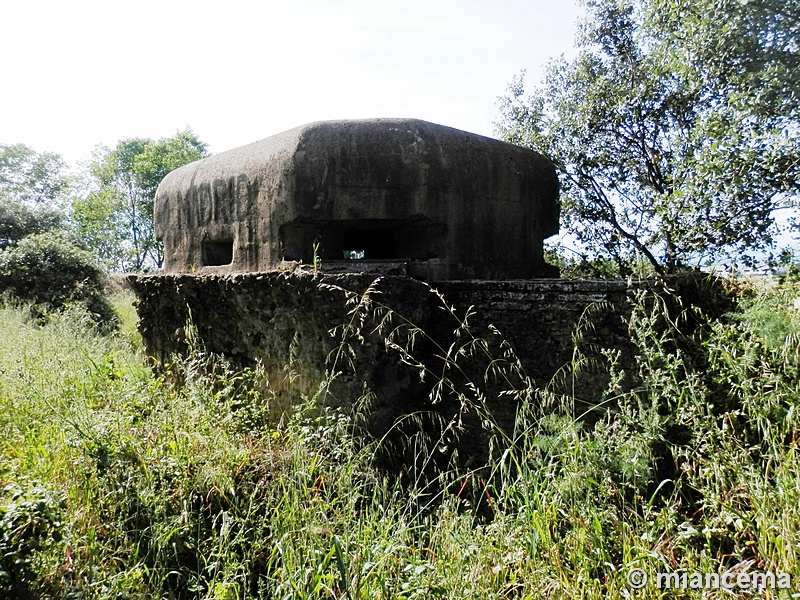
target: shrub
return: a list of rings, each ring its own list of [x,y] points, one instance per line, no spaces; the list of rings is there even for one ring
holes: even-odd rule
[[[105,274],[90,253],[80,248],[65,233],[53,231],[24,237],[15,246],[0,251],[0,291],[8,292],[22,300],[34,303],[40,316],[51,310],[60,310],[71,304],[80,304],[89,312],[95,322],[106,327],[116,324],[116,316],[104,292]]]

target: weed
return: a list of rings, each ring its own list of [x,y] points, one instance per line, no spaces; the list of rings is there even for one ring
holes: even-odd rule
[[[328,402],[329,378],[310,396],[297,395],[295,415],[279,425],[270,413],[270,384],[264,370],[234,371],[221,359],[207,355],[187,329],[191,353],[160,376],[148,371],[125,310],[120,334],[102,335],[76,310],[39,323],[18,306],[0,307],[0,425],[2,431],[0,519],[1,591],[13,598],[257,598],[630,598],[625,575],[636,566],[653,578],[657,572],[774,571],[799,577],[800,525],[798,330],[792,301],[798,290],[788,285],[759,291],[726,318],[714,319],[665,292],[635,298],[629,325],[637,360],[587,347],[589,336],[575,335],[575,358],[548,387],[536,387],[499,335],[476,335],[470,314],[445,313],[454,335],[448,344],[432,347],[424,331],[393,311],[375,290],[349,296],[351,315],[337,332],[343,344],[330,358],[331,379],[344,370],[365,335],[381,335],[388,349],[433,386],[428,408],[400,418],[387,435],[372,439],[365,431],[369,395],[347,410]],[[458,451],[464,429],[474,424],[489,443],[483,468],[468,464]],[[576,398],[571,383],[589,368],[607,371],[608,388],[595,398]],[[375,457],[401,452],[406,471],[377,468]],[[517,408],[510,428],[493,416],[500,400]],[[661,591],[652,585],[636,593],[638,598],[660,597]],[[684,596],[701,598],[703,590],[682,590]]]

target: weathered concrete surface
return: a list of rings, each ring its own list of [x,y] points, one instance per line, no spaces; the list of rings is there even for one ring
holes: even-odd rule
[[[603,307],[595,316],[594,340],[605,346],[630,352],[626,323],[628,285],[621,281],[449,281],[436,284],[445,301],[426,284],[406,276],[380,276],[364,273],[335,274],[276,272],[218,275],[166,274],[129,278],[137,295],[140,327],[148,353],[162,361],[186,352],[186,327],[190,318],[205,349],[223,355],[240,367],[262,361],[278,399],[274,412],[288,411],[300,401],[299,393],[314,394],[327,369],[338,373],[324,402],[336,405],[351,405],[368,390],[374,395],[368,412],[370,429],[376,437],[384,435],[399,417],[424,411],[438,413],[446,424],[459,416],[461,443],[451,440],[451,447],[462,446],[462,455],[480,461],[489,449],[481,411],[491,414],[500,426],[511,431],[517,406],[511,398],[498,393],[508,387],[504,380],[485,376],[491,362],[502,357],[504,351],[490,325],[495,325],[516,351],[528,375],[541,385],[547,384],[559,368],[572,359],[574,328],[589,307]],[[599,399],[606,380],[601,375],[578,380],[574,392],[588,404]],[[390,331],[397,346],[410,349],[412,361],[385,340]],[[465,411],[458,392],[470,395],[477,406]],[[460,368],[448,367],[442,359],[448,350]],[[290,364],[294,380],[283,388],[286,364]],[[467,329],[460,326],[470,307],[475,307]],[[410,347],[411,324],[422,333]],[[423,380],[420,368],[409,365],[415,362],[428,370]],[[356,294],[361,303],[348,302],[348,294]],[[436,389],[442,375],[450,384]],[[510,375],[510,385],[520,384],[520,378]],[[484,393],[473,395],[471,383]]]
[[[557,275],[543,260],[542,241],[559,230],[558,180],[551,162],[535,152],[485,137],[418,120],[404,119],[316,122],[185,166],[169,174],[160,185],[155,202],[156,235],[165,245],[165,270],[169,272],[251,272],[271,270],[291,260],[308,264],[321,257],[323,266],[352,271],[359,270],[338,263],[354,258],[363,262],[399,264],[409,275],[429,281],[460,278],[513,279]]]

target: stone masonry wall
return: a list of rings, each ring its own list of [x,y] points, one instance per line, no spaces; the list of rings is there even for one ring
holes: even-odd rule
[[[573,333],[583,314],[592,309],[595,322],[593,338],[600,345],[630,350],[624,318],[628,285],[621,281],[452,281],[436,283],[436,289],[409,277],[358,273],[272,272],[222,275],[173,274],[129,277],[137,296],[140,327],[148,353],[162,363],[187,352],[187,327],[190,322],[205,350],[226,356],[234,366],[247,366],[259,361],[268,374],[278,404],[271,407],[276,416],[301,402],[298,394],[314,395],[327,370],[337,373],[322,401],[330,405],[349,406],[370,390],[369,428],[374,435],[383,436],[401,416],[432,410],[448,423],[460,415],[462,445],[479,458],[487,451],[482,414],[463,410],[463,405],[447,385],[437,385],[443,378],[460,391],[469,393],[471,381],[483,392],[472,399],[510,431],[517,406],[499,392],[503,385],[486,374],[493,360],[504,355],[500,342],[504,337],[516,351],[528,375],[543,386],[573,357]],[[591,376],[581,381],[575,391],[589,402],[600,397],[606,379]],[[449,351],[458,368],[442,358]],[[460,326],[466,315],[469,329]],[[398,348],[411,349],[405,357]],[[293,377],[289,385],[287,364]]]

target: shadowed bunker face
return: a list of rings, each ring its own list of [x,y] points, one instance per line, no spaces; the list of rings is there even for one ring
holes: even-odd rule
[[[433,223],[423,217],[405,219],[356,219],[323,222],[289,223],[280,227],[280,237],[286,260],[307,262],[309,258],[309,240],[318,258],[337,260],[423,260],[444,258],[446,251],[445,239],[447,227],[442,223]]]

